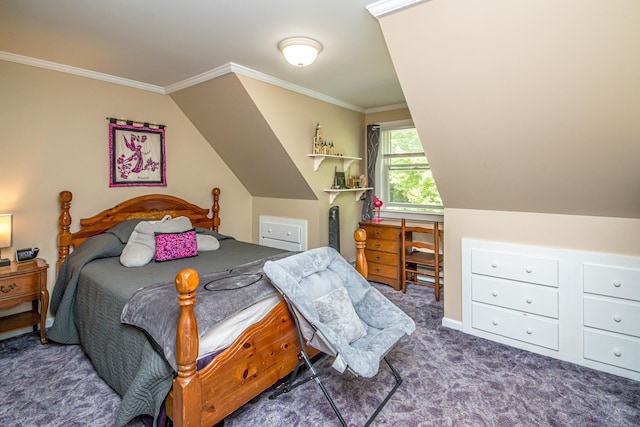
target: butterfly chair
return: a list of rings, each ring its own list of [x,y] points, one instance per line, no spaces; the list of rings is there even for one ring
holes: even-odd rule
[[[311,380],[317,383],[343,426],[348,426],[320,378],[330,369],[318,369],[324,358],[312,362],[305,349],[306,344],[323,352],[325,356],[335,358],[332,367],[342,373],[347,370],[358,376],[370,378],[377,374],[381,360],[385,360],[395,379],[395,385],[367,421],[365,427],[372,422],[403,381],[386,356],[393,346],[406,334],[410,334],[416,329],[413,320],[372,286],[333,248],[322,247],[264,264],[264,272],[284,297],[295,320],[302,349],[297,367],[286,382],[269,397],[273,399]]]
[[[443,271],[443,255],[441,251],[440,239],[441,235],[438,221],[432,223],[432,225],[427,227],[415,225],[411,226],[407,225],[405,219],[402,219],[401,225],[402,281],[402,292],[406,293],[407,283],[434,288],[436,301],[440,301],[441,289],[442,284],[441,275]],[[425,276],[433,278],[433,282],[421,280]]]

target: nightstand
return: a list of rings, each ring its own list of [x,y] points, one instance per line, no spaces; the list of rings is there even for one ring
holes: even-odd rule
[[[12,262],[10,266],[0,267],[0,310],[6,310],[25,302],[32,301],[32,310],[14,314],[0,318],[0,333],[33,325],[36,331],[36,325],[40,322],[40,339],[43,345],[47,343],[46,334],[46,321],[49,299],[49,294],[47,290],[47,273],[48,265],[45,260],[38,258],[31,261],[20,263]],[[38,301],[40,302],[40,311],[39,306]]]

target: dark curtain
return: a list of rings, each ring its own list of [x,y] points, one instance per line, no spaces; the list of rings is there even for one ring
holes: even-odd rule
[[[380,141],[380,126],[377,124],[367,125],[367,187],[375,187],[375,171]],[[366,191],[366,197],[363,206],[361,219],[364,221],[368,221],[372,219],[373,211],[373,199],[375,190]]]

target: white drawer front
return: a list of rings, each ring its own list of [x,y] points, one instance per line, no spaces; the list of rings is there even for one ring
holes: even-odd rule
[[[498,279],[482,276],[472,276],[472,299],[476,301],[544,316],[558,319],[558,293],[557,288],[552,288],[548,287]]]
[[[640,303],[623,300],[618,300],[602,297],[584,295],[584,325],[587,326],[635,336],[640,338]]]
[[[554,350],[558,350],[558,321],[550,319],[541,318],[510,310],[485,305],[478,303],[472,303],[472,327],[478,329],[521,341],[548,348]]]
[[[294,243],[301,243],[301,228],[297,226],[293,225],[270,222],[263,222],[263,238],[274,239]]]
[[[584,329],[584,358],[635,371],[640,371],[640,340],[636,338],[627,337],[597,330]]]
[[[472,273],[544,285],[558,287],[558,262],[556,258],[547,258],[543,257],[473,248],[471,256],[471,267]]]
[[[583,263],[584,285],[584,291],[591,293],[640,301],[640,269],[635,269],[612,266]]]

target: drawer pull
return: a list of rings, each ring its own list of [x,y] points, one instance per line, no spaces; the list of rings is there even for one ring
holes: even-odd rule
[[[380,268],[376,268],[376,272],[380,273],[379,272],[382,270]]]
[[[498,295],[498,293],[495,289],[492,293],[493,298],[494,297],[497,297]]]
[[[493,268],[497,268],[498,266],[497,262],[492,262],[491,267]]]
[[[533,333],[533,332],[532,328],[528,328],[527,327],[526,332],[528,335],[532,335]]]
[[[375,231],[374,234],[376,237],[380,236],[380,232],[379,231]]]
[[[377,248],[380,248],[381,244],[375,244],[376,249]]]
[[[492,322],[493,325],[497,326],[499,323],[497,319],[494,319]]]
[[[0,292],[4,293],[8,293],[17,288],[18,286],[14,283],[12,283],[6,287],[4,285],[0,285]]]
[[[290,231],[286,233],[288,237],[289,236],[291,235],[291,232]]]
[[[622,283],[618,281],[614,281],[616,282],[613,282],[613,286],[618,288],[622,286],[621,285]]]
[[[618,323],[619,323],[623,320],[622,319],[619,315],[614,315],[613,318],[614,321]]]
[[[376,261],[380,261],[381,257],[380,256],[376,256]]]
[[[526,267],[525,270],[525,272],[530,274],[531,272],[532,274],[532,268],[530,267]]]
[[[527,297],[525,300],[527,304],[532,304],[533,300],[531,297]]]
[[[613,354],[617,357],[621,357],[622,353],[619,349],[614,349]]]

